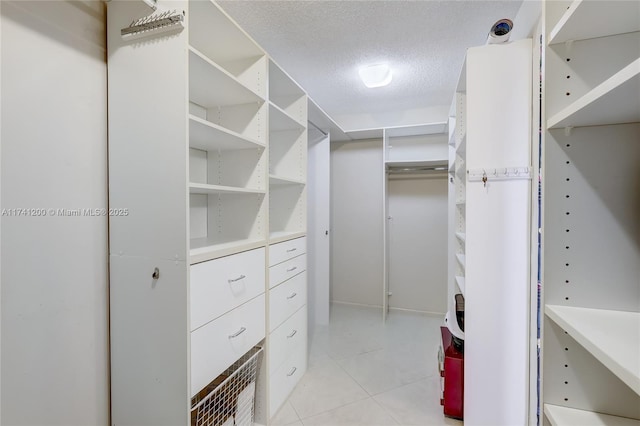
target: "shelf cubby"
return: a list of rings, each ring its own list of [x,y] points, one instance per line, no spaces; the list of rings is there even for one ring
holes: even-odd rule
[[[202,56],[217,64],[241,84],[265,100],[267,85],[266,64],[267,59],[263,50],[241,29],[230,19],[228,15],[210,0],[190,0],[189,5],[190,16],[189,43],[192,48],[200,52]]]
[[[234,249],[264,245],[266,238],[266,205],[264,193],[239,193],[235,191],[226,191],[219,186],[206,193],[194,192],[190,193],[190,263],[195,263],[227,255]]]
[[[545,314],[572,337],[576,341],[613,373],[638,394],[640,395],[640,312],[631,312],[553,305],[546,305]]]
[[[640,57],[587,93],[551,117],[547,123],[547,128],[576,127],[628,123],[640,121]]]
[[[607,2],[587,0],[574,0],[568,7],[550,32],[547,44],[556,44],[571,41],[590,39],[640,31],[640,9],[635,1],[623,1]]]
[[[307,98],[305,92],[279,67],[273,61],[269,61],[269,99],[273,105],[277,106],[280,111],[304,128],[306,128],[307,107]]]
[[[640,426],[640,420],[610,415],[596,412],[577,409],[549,404],[544,404],[544,413],[552,426],[571,426],[578,425],[601,426]]]
[[[269,214],[269,225],[270,233],[287,233],[293,235],[303,232],[306,228],[306,186],[302,184],[281,185],[273,184],[270,185]]]
[[[204,151],[199,149],[189,148],[189,179],[191,184],[236,188],[240,192],[265,192],[267,183],[266,174],[266,156],[263,148],[239,150]]]

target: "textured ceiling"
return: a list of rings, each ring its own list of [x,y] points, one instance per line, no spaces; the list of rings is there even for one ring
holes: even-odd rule
[[[467,47],[485,44],[489,27],[500,18],[514,18],[521,4],[521,0],[499,1],[267,1],[217,1],[268,53],[271,57],[303,87],[314,101],[344,130],[400,126],[445,120]],[[358,78],[358,68],[364,64],[387,62],[393,70],[393,80],[389,86],[368,90]]]

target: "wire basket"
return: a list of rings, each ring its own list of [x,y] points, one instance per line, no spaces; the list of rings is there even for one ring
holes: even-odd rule
[[[254,414],[255,387],[259,361],[264,350],[260,347],[254,347],[239,359],[195,396],[191,399],[191,426],[253,426]]]

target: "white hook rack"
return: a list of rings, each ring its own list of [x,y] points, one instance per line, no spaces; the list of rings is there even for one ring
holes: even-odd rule
[[[493,168],[473,169],[467,171],[469,182],[481,182],[485,183],[491,181],[520,180],[532,180],[532,168],[527,166],[528,167],[511,167]]]

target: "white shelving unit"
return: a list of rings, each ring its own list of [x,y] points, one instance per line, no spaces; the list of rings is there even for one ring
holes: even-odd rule
[[[122,38],[120,31],[141,17],[136,2],[113,2],[108,4],[109,95],[109,181],[110,203],[131,209],[128,217],[110,217],[112,422],[125,425],[195,424],[194,402],[208,394],[221,374],[256,345],[265,348],[258,365],[259,373],[255,383],[255,423],[266,424],[306,370],[306,301],[305,242],[306,228],[306,145],[307,97],[304,91],[269,59],[267,55],[215,2],[208,0],[158,1],[156,15],[175,10],[185,20],[171,32],[147,32],[134,40]],[[276,371],[268,363],[272,354],[284,351],[272,337],[278,324],[269,323],[278,313],[280,323],[289,315],[285,289],[295,288],[297,320],[287,318],[283,324],[294,326],[299,336],[294,358],[282,359],[282,368]],[[297,374],[287,376],[286,363],[295,363]],[[295,283],[288,274],[287,262],[295,264]],[[276,274],[271,281],[268,272]]]
[[[544,3],[546,27],[544,98],[547,119],[543,142],[544,161],[543,192],[543,283],[544,323],[542,345],[544,414],[549,424],[638,425],[640,421],[640,289],[637,284],[640,273],[640,242],[633,236],[638,235],[637,218],[640,214],[637,201],[637,160],[640,156],[640,32],[640,8],[636,2],[577,1]]]
[[[275,242],[299,237],[306,229],[306,195],[307,153],[307,95],[274,61],[269,61],[269,136],[270,140],[269,163],[270,210],[269,214],[270,228],[270,241]]]
[[[450,229],[451,237],[449,243],[449,257],[455,259],[450,262],[449,276],[450,286],[448,298],[451,312],[455,309],[453,305],[454,295],[460,293],[465,294],[465,263],[466,221],[466,102],[466,76],[463,69],[451,108],[449,126],[449,198],[453,200],[449,207],[451,224]]]
[[[524,424],[529,421],[530,363],[530,318],[531,282],[530,265],[531,259],[532,181],[525,179],[495,179],[489,170],[501,168],[529,168],[532,164],[531,125],[533,119],[531,85],[533,52],[531,39],[521,39],[502,44],[480,46],[468,49],[466,57],[465,128],[461,131],[457,151],[464,160],[464,166],[456,169],[457,176],[466,178],[464,197],[458,196],[459,201],[464,200],[464,228],[456,231],[465,234],[464,243],[458,239],[460,248],[464,253],[464,292],[465,299],[464,420],[471,424]],[[470,179],[469,172],[487,169],[487,180]],[[491,99],[501,99],[500,106],[493,108],[486,107]],[[509,64],[505,67],[494,67],[498,64]]]

